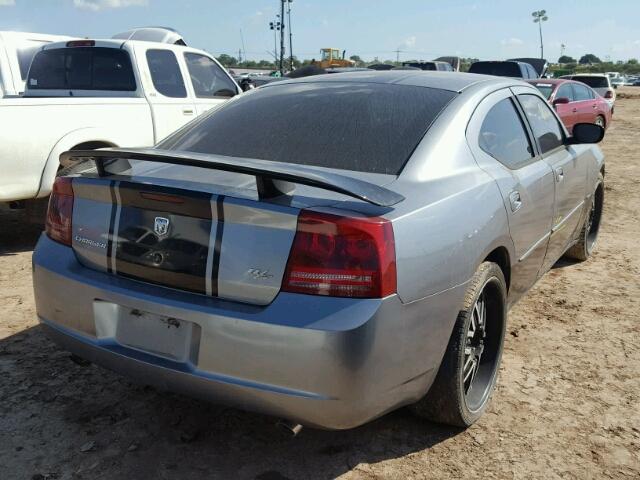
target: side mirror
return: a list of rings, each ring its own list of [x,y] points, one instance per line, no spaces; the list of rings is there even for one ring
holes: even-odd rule
[[[555,106],[561,104],[566,104],[570,103],[570,102],[569,98],[565,97],[558,97],[560,98],[556,98],[553,102],[553,106]]]
[[[598,125],[587,123],[579,123],[574,125],[573,130],[573,135],[568,140],[568,144],[591,144],[598,143],[603,139],[605,132],[604,128]]]

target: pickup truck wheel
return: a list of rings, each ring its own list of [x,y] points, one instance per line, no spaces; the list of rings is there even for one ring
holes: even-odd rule
[[[496,383],[498,370],[502,354],[507,313],[506,301],[507,295],[506,283],[502,271],[498,265],[492,262],[483,262],[474,275],[467,290],[463,306],[459,313],[442,362],[433,384],[427,394],[418,402],[412,406],[413,411],[418,415],[432,421],[459,427],[467,427],[473,424],[482,414],[486,408]]]
[[[590,209],[580,233],[578,242],[571,247],[565,252],[565,256],[574,260],[583,261],[587,260],[591,255],[595,249],[601,221],[604,202],[604,178],[601,172],[598,178],[598,182],[594,193],[591,197],[591,202]]]

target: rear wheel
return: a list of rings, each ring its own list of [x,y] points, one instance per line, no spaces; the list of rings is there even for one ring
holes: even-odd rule
[[[601,221],[604,202],[604,179],[602,173],[600,173],[595,191],[591,198],[591,203],[589,212],[586,217],[585,222],[581,230],[578,242],[568,249],[565,256],[575,260],[584,261],[589,258],[595,249]]]
[[[598,115],[594,123],[599,126],[603,128],[605,128],[605,120],[603,116],[599,115]]]
[[[492,262],[484,262],[477,270],[466,293],[464,304],[458,315],[445,355],[433,384],[428,393],[418,402],[411,407],[415,413],[432,421],[460,427],[468,427],[480,417],[486,408],[495,385],[502,352],[507,313],[506,302],[507,289],[503,274],[499,266]]]

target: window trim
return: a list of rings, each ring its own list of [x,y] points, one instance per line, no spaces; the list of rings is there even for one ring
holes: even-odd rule
[[[525,120],[530,130],[532,136],[535,142],[537,153],[538,153],[537,158],[544,159],[556,153],[562,149],[566,150],[567,146],[567,141],[568,135],[563,123],[559,119],[555,111],[551,109],[547,101],[532,91],[532,92],[515,93],[516,100],[521,110],[521,113]],[[552,113],[558,125],[562,134],[562,143],[558,146],[548,151],[543,153],[537,138],[525,113],[522,105],[519,100],[520,95],[530,95],[538,97],[543,102]]]
[[[182,56],[186,68],[186,72],[189,76],[188,80],[193,93],[193,97],[196,99],[205,100],[219,99],[223,99],[227,100],[232,97],[223,96],[219,95],[203,97],[198,95],[197,93],[191,77],[191,73],[189,69],[189,64],[187,58],[188,54],[201,56],[207,58],[212,61],[215,65],[219,67],[223,73],[229,80],[235,88],[235,96],[241,93],[236,82],[229,74],[223,66],[213,58],[209,56],[199,52],[195,51],[184,51]]]

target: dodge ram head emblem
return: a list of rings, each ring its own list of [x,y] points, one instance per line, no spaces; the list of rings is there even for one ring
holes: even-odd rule
[[[161,237],[167,235],[169,228],[169,223],[170,223],[168,218],[160,217],[155,217],[154,227],[154,231],[157,235]]]

